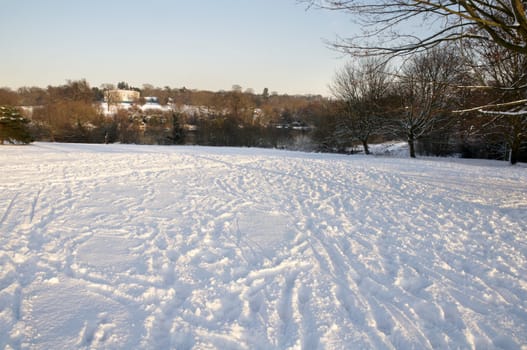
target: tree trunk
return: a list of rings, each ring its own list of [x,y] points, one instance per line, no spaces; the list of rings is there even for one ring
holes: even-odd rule
[[[416,158],[415,149],[415,142],[413,133],[410,133],[408,136],[408,141],[410,157],[412,158]]]
[[[364,152],[367,155],[371,154],[370,153],[367,140],[362,140],[362,141]]]
[[[171,140],[173,144],[182,144],[183,142],[183,129],[180,123],[180,115],[176,113],[172,113],[172,133]]]
[[[518,136],[515,136],[511,145],[510,163],[512,165],[516,164],[518,162],[518,158],[520,151],[520,146],[521,142]]]

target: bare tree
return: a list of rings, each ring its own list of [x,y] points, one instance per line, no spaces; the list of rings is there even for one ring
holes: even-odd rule
[[[344,108],[344,113],[336,125],[337,128],[336,133],[337,138],[350,138],[361,142],[365,153],[369,155],[368,140],[372,134],[380,130],[381,118],[383,110],[381,105],[390,85],[386,65],[377,59],[370,58],[360,60],[356,64],[348,63],[339,71],[336,74],[330,88],[334,96],[341,101]]]
[[[525,106],[527,96],[526,92],[527,84],[527,55],[508,50],[494,43],[486,42],[471,46],[471,51],[474,55],[474,71],[478,73],[479,84],[472,88],[482,93],[489,102],[485,105],[480,105],[477,100],[476,107],[471,107],[455,112],[467,114],[468,113],[475,114],[486,120],[480,132],[489,135],[493,134],[505,141],[510,157],[510,161],[513,165],[517,162],[522,145],[527,141],[527,110]]]
[[[111,106],[112,105],[117,105],[120,101],[120,96],[118,92],[113,84],[104,84],[100,86],[102,88],[105,101],[107,104],[107,111],[110,112]]]
[[[510,52],[522,55],[527,55],[527,16],[526,12],[527,2],[523,0],[452,0],[448,1],[438,0],[297,0],[310,6],[349,13],[355,21],[361,25],[362,33],[348,37],[341,38],[331,45],[354,56],[382,56],[387,59],[422,52],[449,42],[460,42],[464,45],[473,42],[494,44]],[[520,106],[523,110],[527,104],[526,97],[513,101],[508,101],[505,105],[501,103],[486,103],[474,108],[484,111],[498,108],[502,111],[509,112]],[[416,30],[416,23],[420,25]],[[524,85],[523,90],[527,89]]]
[[[399,113],[400,117],[395,120],[395,127],[406,135],[411,157],[415,158],[415,142],[422,137],[427,135],[444,122],[450,111],[453,98],[454,88],[463,75],[464,71],[463,66],[459,64],[459,56],[452,50],[445,47],[439,47],[417,55],[410,59],[403,68],[403,75],[395,82],[396,94],[399,98]]]
[[[12,106],[16,106],[19,105],[20,100],[21,100],[17,92],[14,91],[8,88],[0,88],[0,105]]]
[[[221,97],[220,105],[222,105],[223,109],[236,123],[241,124],[250,125],[253,123],[254,107],[251,100],[247,94],[242,92],[240,86],[234,85],[232,91],[224,93]]]
[[[526,4],[525,0],[452,0],[448,1],[438,0],[299,0],[302,2],[325,9],[349,12],[364,29],[362,34],[340,39],[334,46],[352,53],[362,55],[402,55],[436,47],[442,43],[463,39],[494,42],[500,46],[519,53],[527,54],[527,25]],[[429,24],[426,31],[420,28],[420,33],[408,32],[410,28],[421,22]],[[370,42],[373,38],[378,42]]]

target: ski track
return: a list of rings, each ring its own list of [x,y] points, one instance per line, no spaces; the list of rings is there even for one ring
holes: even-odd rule
[[[187,147],[96,146],[37,143],[27,147],[1,147],[2,182],[0,189],[0,349],[90,348],[239,349],[478,349],[482,348],[527,349],[527,175],[525,168],[485,166],[444,161],[338,156],[264,150]]]

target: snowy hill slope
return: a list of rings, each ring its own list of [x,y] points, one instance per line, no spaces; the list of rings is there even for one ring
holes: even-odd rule
[[[527,169],[494,162],[475,163],[314,154],[255,149],[113,145],[69,145],[38,143],[26,147],[6,146],[0,148],[0,348],[49,349],[67,348],[210,349],[383,349],[482,348],[527,349]]]

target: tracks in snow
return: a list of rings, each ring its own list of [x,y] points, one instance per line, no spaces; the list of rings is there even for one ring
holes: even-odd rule
[[[507,329],[524,330],[527,318],[527,290],[524,261],[527,251],[524,240],[515,233],[527,231],[526,223],[517,212],[527,208],[522,196],[527,189],[513,190],[508,182],[483,173],[472,185],[459,179],[472,175],[466,167],[435,175],[434,170],[402,169],[396,161],[369,158],[305,156],[276,152],[271,155],[206,153],[196,148],[129,154],[88,152],[77,159],[70,154],[51,154],[53,161],[24,168],[23,183],[13,178],[1,197],[0,301],[7,306],[0,314],[8,322],[0,327],[4,346],[46,348],[53,344],[63,312],[72,315],[67,327],[62,328],[62,344],[100,348],[115,346],[174,348],[251,348],[257,343],[262,349],[375,348],[440,348],[512,345],[499,336]],[[49,326],[42,315],[56,316],[56,323]],[[90,311],[90,304],[101,306]]]

